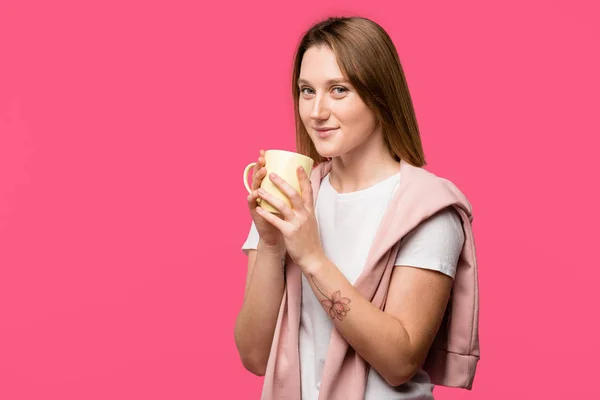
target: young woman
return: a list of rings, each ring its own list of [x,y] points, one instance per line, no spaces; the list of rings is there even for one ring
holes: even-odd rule
[[[264,375],[270,362],[275,370],[285,362],[270,355],[285,291],[286,256],[302,270],[300,320],[297,332],[287,334],[297,336],[301,398],[313,400],[319,397],[332,331],[336,330],[368,366],[364,399],[432,399],[433,384],[422,366],[442,322],[465,238],[461,217],[450,207],[441,209],[402,238],[396,257],[383,310],[376,307],[353,286],[361,274],[378,228],[391,199],[403,178],[402,162],[418,168],[424,166],[425,160],[411,99],[396,50],[390,38],[379,25],[365,18],[330,18],[312,27],[303,37],[296,53],[292,82],[296,121],[297,151],[313,158],[316,163],[330,163],[330,169],[320,182],[315,204],[308,175],[298,171],[302,192],[298,193],[278,176],[267,176],[263,151],[258,158],[248,204],[253,223],[243,249],[249,257],[244,302],[236,322],[235,339],[244,367],[256,375]],[[259,189],[262,179],[271,179],[290,199],[293,208]],[[256,204],[261,197],[281,211],[279,215],[267,213]]]

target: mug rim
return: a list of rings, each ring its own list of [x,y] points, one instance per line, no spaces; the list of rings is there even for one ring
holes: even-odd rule
[[[314,158],[313,160],[312,158],[300,153],[287,150],[279,149],[267,149],[269,150],[265,150],[265,157],[268,152],[278,152],[285,153],[296,156],[300,156],[304,158],[308,159],[314,162]]]

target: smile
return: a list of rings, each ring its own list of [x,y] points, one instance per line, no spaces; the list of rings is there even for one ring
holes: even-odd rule
[[[338,128],[326,128],[324,129],[315,129],[319,138],[327,138],[331,136],[338,131]]]

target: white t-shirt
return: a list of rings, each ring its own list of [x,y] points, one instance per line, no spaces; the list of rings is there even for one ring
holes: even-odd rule
[[[361,274],[373,240],[387,206],[400,182],[400,172],[366,189],[348,193],[337,193],[329,181],[329,175],[325,176],[320,186],[315,209],[322,245],[326,255],[353,285]],[[454,278],[457,263],[464,241],[464,234],[460,217],[448,207],[425,221],[404,237],[396,261],[396,265],[406,265],[439,271]],[[328,346],[334,324],[318,300],[303,273],[299,346],[302,396],[302,400],[317,400]],[[390,386],[374,369],[370,367],[364,400],[420,400],[433,399],[432,391],[433,387],[426,372],[421,369],[409,382],[397,387]],[[243,252],[257,248],[259,236],[253,223],[248,236],[242,247]]]

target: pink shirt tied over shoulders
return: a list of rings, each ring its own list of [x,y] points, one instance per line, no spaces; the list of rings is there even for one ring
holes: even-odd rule
[[[454,184],[421,168],[413,166],[402,160],[401,169],[402,179],[386,210],[369,252],[363,272],[354,285],[360,293],[380,309],[384,307],[400,239],[424,220],[446,207],[453,207],[461,217],[465,235],[465,241],[458,263],[450,299],[444,319],[423,366],[435,385],[471,389],[479,360],[478,311],[479,306],[478,291],[477,264],[471,223],[473,219],[470,202]],[[301,269],[288,259],[286,270],[286,283],[264,379],[261,400],[301,400],[301,387],[298,342],[301,299]],[[369,366],[349,345],[337,330],[333,329],[324,368],[318,400],[358,400],[363,398]],[[311,175],[311,182],[315,199],[322,179],[331,169],[331,162],[324,162],[315,167]]]

